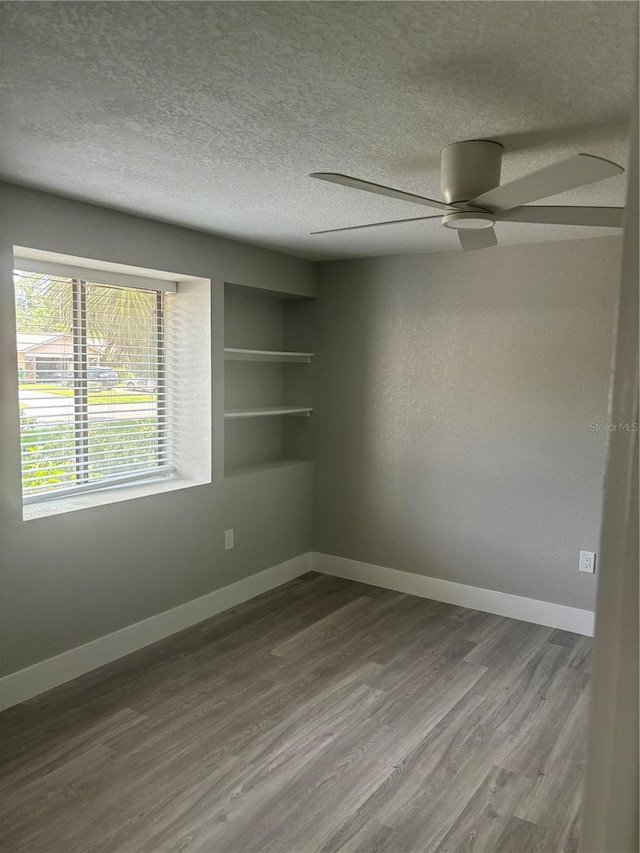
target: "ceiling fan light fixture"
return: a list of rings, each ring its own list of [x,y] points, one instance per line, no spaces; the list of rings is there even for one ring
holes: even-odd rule
[[[492,214],[479,211],[475,211],[461,212],[461,211],[445,214],[442,219],[442,224],[448,228],[458,230],[478,230],[492,227],[496,220]]]
[[[441,153],[441,190],[444,201],[432,199],[339,173],[317,172],[310,175],[314,178],[403,201],[443,210],[441,225],[458,232],[458,239],[464,252],[494,247],[498,243],[493,225],[497,221],[620,228],[624,225],[624,208],[604,207],[565,207],[531,206],[533,202],[621,174],[625,170],[615,163],[598,156],[581,153],[500,185],[502,145],[492,140],[468,140],[446,146]],[[434,215],[312,232],[317,234],[440,218]]]

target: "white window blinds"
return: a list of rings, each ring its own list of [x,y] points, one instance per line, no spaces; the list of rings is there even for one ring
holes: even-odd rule
[[[169,476],[172,472],[171,404],[168,377],[171,345],[164,320],[167,301],[175,297],[174,293],[148,287],[118,286],[39,272],[15,272],[18,369],[23,500],[27,503],[143,479]]]

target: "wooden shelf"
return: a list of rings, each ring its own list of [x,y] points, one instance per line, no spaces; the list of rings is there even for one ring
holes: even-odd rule
[[[225,347],[224,351],[225,355],[225,360],[244,361],[258,361],[290,363],[309,363],[314,353],[304,352],[293,352],[264,350],[244,349]]]
[[[312,411],[312,407],[278,406],[272,407],[258,407],[247,409],[240,409],[225,411],[224,416],[225,420],[230,419],[251,418],[272,416],[291,415],[309,417]]]

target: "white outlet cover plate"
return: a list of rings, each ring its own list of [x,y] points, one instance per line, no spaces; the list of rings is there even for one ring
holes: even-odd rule
[[[580,551],[579,571],[581,572],[593,574],[595,571],[595,564],[596,556],[595,552]]]
[[[230,529],[225,531],[225,550],[229,550],[234,548],[234,529]]]

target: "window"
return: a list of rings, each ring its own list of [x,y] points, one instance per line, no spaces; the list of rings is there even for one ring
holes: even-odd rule
[[[142,287],[108,283],[108,273],[101,274],[99,283],[91,280],[92,271],[78,270],[78,277],[56,274],[54,266],[43,272],[42,264],[21,264],[15,275],[17,362],[19,393],[23,502],[27,504],[153,478],[167,478],[174,473],[170,371],[171,329],[165,318],[171,302],[177,298],[175,283],[144,281]]]
[[[21,454],[22,472],[23,520],[28,520],[212,483],[212,383],[211,360],[212,303],[222,304],[222,285],[206,278],[79,257],[14,245],[14,277],[17,330],[17,400],[20,411],[20,434],[7,452]]]

